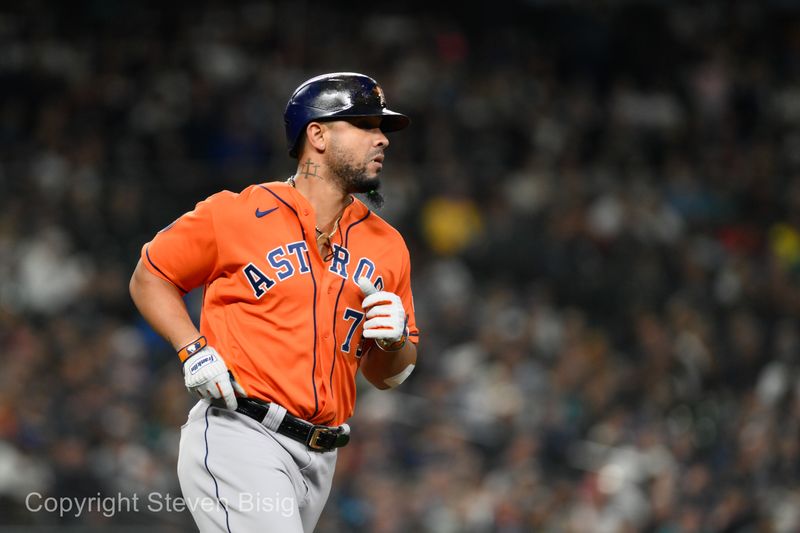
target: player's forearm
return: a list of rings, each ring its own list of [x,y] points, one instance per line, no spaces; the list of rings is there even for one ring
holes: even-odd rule
[[[393,387],[393,379],[403,380],[411,371],[416,363],[417,353],[415,344],[409,341],[400,350],[393,352],[386,352],[374,345],[365,355],[361,365],[361,372],[369,382],[380,389],[387,389]]]
[[[180,292],[175,286],[150,273],[140,261],[137,265],[129,284],[130,294],[138,310],[149,324],[177,350],[197,339],[200,334],[190,317]]]

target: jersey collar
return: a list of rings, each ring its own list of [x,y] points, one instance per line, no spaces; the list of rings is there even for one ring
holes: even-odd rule
[[[287,182],[274,182],[271,186],[277,194],[290,198],[296,210],[299,212],[306,210],[314,210],[308,199]],[[370,210],[356,195],[351,195],[352,201],[343,211],[339,224],[340,227],[344,227],[365,217]]]

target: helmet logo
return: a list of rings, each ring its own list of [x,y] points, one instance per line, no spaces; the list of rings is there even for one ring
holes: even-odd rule
[[[382,108],[386,107],[386,103],[384,93],[381,87],[377,85],[373,88],[372,92],[378,97],[380,104]]]

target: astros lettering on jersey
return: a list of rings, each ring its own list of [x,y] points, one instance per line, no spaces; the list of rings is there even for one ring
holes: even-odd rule
[[[226,191],[211,196],[163,230],[142,248],[142,259],[148,270],[186,293],[196,287],[204,286],[200,331],[224,358],[235,378],[250,396],[278,403],[294,415],[319,424],[340,425],[353,414],[363,315],[363,294],[356,281],[365,276],[378,288],[398,294],[408,314],[409,341],[418,342],[410,279],[410,255],[401,235],[356,198],[343,212],[336,234],[332,238],[332,258],[324,263],[316,244],[314,212],[307,199],[286,182],[275,182],[250,186],[238,194]]]

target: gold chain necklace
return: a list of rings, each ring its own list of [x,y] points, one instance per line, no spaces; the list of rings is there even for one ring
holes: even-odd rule
[[[332,258],[333,254],[331,240],[338,229],[338,225],[342,215],[341,214],[334,220],[332,231],[328,233],[323,232],[319,227],[315,225],[317,248],[325,248],[331,251],[323,257],[326,262]],[[294,176],[290,176],[287,181],[294,188],[296,188]]]
[[[333,256],[331,240],[335,234],[338,228],[338,225],[340,217],[334,221],[333,230],[328,234],[322,232],[319,228],[315,226],[315,229],[317,233],[317,241],[318,247],[323,247],[328,249],[331,251],[323,258],[326,262]]]

